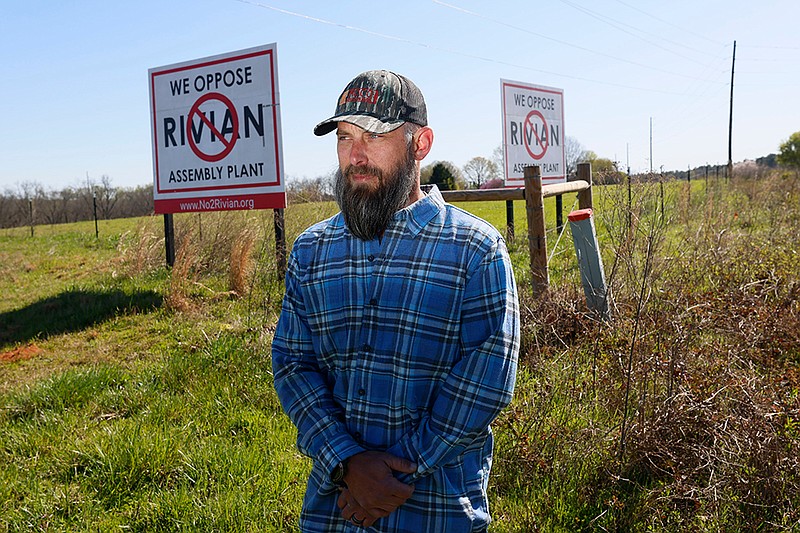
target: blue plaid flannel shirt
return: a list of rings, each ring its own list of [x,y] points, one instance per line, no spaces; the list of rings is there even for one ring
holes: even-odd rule
[[[399,479],[415,485],[413,496],[390,516],[377,521],[368,531],[400,533],[434,533],[484,531],[490,521],[486,491],[493,450],[491,423],[512,398],[519,345],[519,311],[513,272],[503,237],[490,224],[445,202],[435,186],[425,198],[396,213],[382,238],[366,242],[351,236],[340,214],[310,227],[295,242],[288,262],[285,297],[272,348],[274,382],[281,403],[298,430],[298,449],[314,460],[299,523],[302,531],[365,531],[343,520],[335,503],[339,494],[328,475],[340,461],[364,450],[382,450],[418,463],[415,474],[397,474]]]

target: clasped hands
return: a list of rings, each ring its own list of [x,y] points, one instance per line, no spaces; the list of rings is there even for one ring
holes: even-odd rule
[[[412,462],[385,452],[367,451],[350,457],[345,478],[346,487],[341,489],[337,504],[344,519],[362,527],[369,527],[380,518],[388,516],[407,500],[413,494],[414,486],[401,482],[394,476],[394,472],[407,473],[415,473],[417,466]]]

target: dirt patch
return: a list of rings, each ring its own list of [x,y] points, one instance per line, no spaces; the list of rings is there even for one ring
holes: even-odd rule
[[[33,343],[25,346],[20,346],[12,350],[4,352],[0,352],[0,363],[11,362],[28,359],[44,351],[39,347]]]

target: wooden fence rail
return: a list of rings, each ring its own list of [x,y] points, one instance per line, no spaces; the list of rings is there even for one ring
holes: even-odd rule
[[[549,197],[575,192],[578,194],[579,209],[593,208],[591,167],[590,163],[579,163],[577,169],[577,179],[563,183],[542,185],[540,166],[526,167],[524,174],[525,188],[448,191],[441,191],[445,201],[452,202],[475,201],[505,201],[509,203],[515,200],[525,200],[528,226],[528,236],[533,294],[538,297],[546,291],[549,285],[549,279],[545,221],[543,199]],[[513,203],[507,211],[509,227],[513,229]]]

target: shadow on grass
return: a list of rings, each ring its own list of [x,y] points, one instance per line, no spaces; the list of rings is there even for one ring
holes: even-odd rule
[[[118,289],[98,290],[82,290],[77,289],[65,291],[58,295],[41,300],[21,309],[0,313],[0,345],[22,343],[39,338],[82,330],[116,316],[149,312],[159,307],[162,303],[162,296],[153,291],[144,291],[126,292]]]

